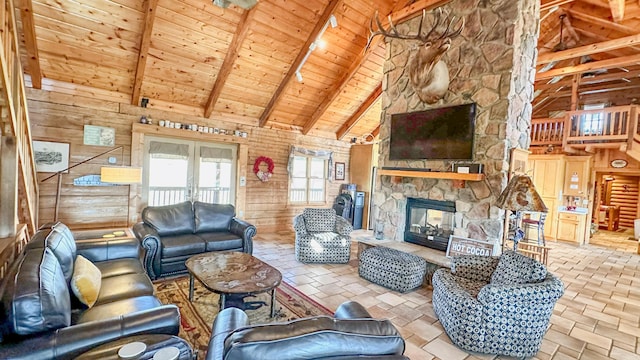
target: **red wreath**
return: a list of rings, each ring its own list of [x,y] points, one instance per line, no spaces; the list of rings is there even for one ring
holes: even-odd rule
[[[272,159],[264,156],[261,156],[256,159],[253,167],[253,171],[256,175],[261,181],[266,182],[272,176],[274,168],[274,163]],[[260,166],[263,162],[267,164],[268,168],[266,172],[260,171]]]

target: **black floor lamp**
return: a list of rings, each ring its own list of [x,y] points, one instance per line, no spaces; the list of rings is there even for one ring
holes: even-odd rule
[[[141,182],[142,172],[140,168],[120,166],[103,166],[101,169],[101,182],[117,184],[132,184]],[[57,172],[41,180],[42,183],[54,177],[57,177],[57,181],[54,216],[54,221],[58,221],[58,217],[60,198],[62,173],[107,154],[117,150],[123,150],[123,146],[118,146],[108,150]]]

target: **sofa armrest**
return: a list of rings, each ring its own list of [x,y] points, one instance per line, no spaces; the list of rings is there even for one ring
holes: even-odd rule
[[[149,277],[153,280],[157,279],[161,271],[161,256],[162,244],[159,235],[156,230],[143,222],[141,222],[134,225],[132,229],[136,237],[140,242],[145,250],[144,261],[145,268]]]
[[[486,306],[492,307],[501,304],[512,304],[518,307],[531,307],[533,304],[540,305],[544,303],[551,303],[553,309],[553,304],[564,294],[564,286],[561,280],[549,272],[543,282],[523,284],[489,284],[482,288],[478,294],[478,300]]]
[[[453,256],[451,259],[451,271],[454,275],[471,280],[478,281],[489,282],[493,273],[497,266],[500,257],[490,256],[462,255],[460,256]]]
[[[360,303],[353,301],[348,301],[343,303],[337,308],[334,316],[338,319],[352,319],[373,318],[364,307]]]
[[[230,307],[232,308],[227,308],[218,313],[213,323],[212,329],[212,333],[208,347],[206,360],[224,360],[224,347],[225,340],[230,333],[237,329],[248,326],[250,325],[248,317],[245,312],[237,308]]]
[[[0,351],[5,359],[36,359],[40,360],[57,359],[68,359],[73,358],[94,347],[127,336],[145,334],[159,334],[178,335],[180,323],[180,314],[176,305],[165,305],[156,308],[124,315],[106,320],[88,322],[59,329],[54,332],[47,332],[40,336],[31,337],[22,341],[0,344]]]
[[[231,220],[229,228],[230,232],[238,236],[242,237],[243,241],[243,249],[245,253],[252,254],[253,246],[252,239],[255,235],[257,231],[256,227],[243,220],[234,217]]]
[[[93,262],[107,261],[110,260],[128,258],[139,258],[142,250],[140,246],[140,242],[134,238],[126,238],[124,239],[99,239],[77,240],[76,241],[77,254],[82,256]]]
[[[308,233],[306,229],[306,225],[302,214],[299,214],[294,217],[293,222],[293,227],[296,234],[296,237],[301,236],[307,235]]]
[[[346,219],[341,216],[336,215],[335,232],[343,236],[349,236],[352,231],[353,231],[353,227]]]

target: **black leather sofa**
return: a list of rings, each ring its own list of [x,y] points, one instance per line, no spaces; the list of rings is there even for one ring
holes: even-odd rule
[[[75,240],[71,231],[63,223],[47,224],[37,231],[13,264],[0,285],[0,316],[2,321],[0,327],[0,359],[70,359],[94,347],[126,336],[146,334],[159,334],[178,335],[181,314],[175,305],[162,305],[155,296],[152,284],[141,263],[141,247],[136,239]],[[73,274],[76,255],[82,255],[94,264],[101,272],[101,285],[96,303],[90,308],[80,303],[70,289],[70,280]]]
[[[146,250],[145,261],[147,273],[151,279],[172,275],[186,273],[185,261],[191,256],[205,252],[220,251],[237,251],[252,254],[252,238],[256,232],[256,227],[235,217],[235,209],[233,205],[211,204],[199,202],[183,202],[174,205],[151,207],[146,207],[142,212],[142,222],[133,226],[133,231]]]
[[[348,301],[339,306],[334,317],[319,316],[286,322],[251,326],[247,316],[242,310],[235,308],[227,308],[220,312],[214,321],[206,359],[211,360],[233,359],[238,360],[269,360],[273,359],[284,360],[302,359],[311,360],[347,360],[366,359],[409,360],[404,354],[405,342],[397,330],[389,320],[373,319],[363,306],[356,302]]]

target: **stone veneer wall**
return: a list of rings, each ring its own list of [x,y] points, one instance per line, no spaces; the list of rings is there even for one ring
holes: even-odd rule
[[[461,35],[453,40],[451,47],[442,59],[448,64],[451,81],[448,91],[443,99],[432,105],[421,102],[410,84],[406,69],[409,60],[415,53],[416,41],[387,39],[387,54],[384,68],[380,141],[379,167],[392,166],[448,170],[452,163],[447,161],[389,161],[390,114],[425,110],[431,108],[474,102],[478,103],[474,143],[474,160],[483,164],[486,181],[466,182],[463,188],[455,188],[451,180],[407,178],[396,184],[390,176],[380,176],[373,201],[377,223],[384,223],[385,238],[404,241],[406,197],[412,197],[456,201],[456,235],[479,239],[501,239],[505,213],[494,204],[507,182],[510,149],[515,147],[527,149],[529,145],[529,132],[532,109],[530,103],[533,98],[533,83],[535,76],[536,47],[539,30],[539,2],[535,0],[454,0],[441,8],[444,14],[465,17],[466,25]],[[400,31],[416,33],[420,17],[396,26]]]

